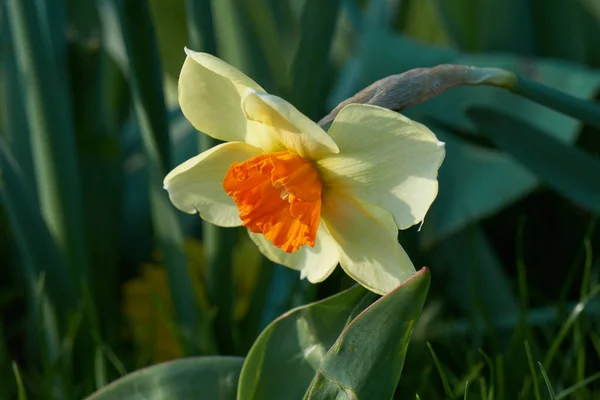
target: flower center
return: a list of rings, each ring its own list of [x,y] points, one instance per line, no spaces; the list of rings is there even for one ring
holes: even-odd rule
[[[232,197],[238,208],[243,225],[255,233],[261,233],[276,246],[289,253],[296,252],[304,243],[314,247],[320,218],[322,185],[317,171],[313,164],[294,153],[285,151],[252,157],[244,162],[232,164],[223,181],[223,187],[228,195]]]

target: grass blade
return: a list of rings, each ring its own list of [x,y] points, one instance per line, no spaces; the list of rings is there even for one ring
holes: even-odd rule
[[[597,285],[591,290],[589,294],[574,307],[570,314],[561,327],[558,333],[551,344],[543,363],[546,369],[550,369],[551,364],[558,351],[559,348],[570,329],[585,309],[589,302],[597,296],[600,291],[600,285]]]
[[[542,365],[538,360],[538,366],[541,370],[542,376],[546,384],[548,391],[551,400],[555,400],[556,399],[556,395],[545,370]]]
[[[27,396],[26,393],[21,376],[19,369],[16,363],[14,361],[12,365],[13,368],[13,372],[15,376],[16,385],[17,385],[18,400],[27,400]]]
[[[437,370],[440,376],[444,390],[445,395],[450,398],[454,397],[453,396],[452,390],[448,381],[447,377],[441,364],[430,343],[427,341],[427,346],[430,352]]]
[[[587,386],[593,382],[600,379],[600,372],[598,372],[570,387],[562,391],[556,395],[555,400],[560,400],[566,398],[578,390],[583,388]]]
[[[525,340],[524,344],[529,367],[530,369],[531,375],[533,382],[533,386],[536,400],[542,400],[541,395],[539,388],[539,383],[536,370],[535,369],[532,356],[530,347],[528,342],[526,341]]]

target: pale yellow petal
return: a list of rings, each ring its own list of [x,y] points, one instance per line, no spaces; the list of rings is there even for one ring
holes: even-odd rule
[[[177,167],[166,176],[164,182],[164,188],[168,191],[172,203],[180,210],[189,213],[199,212],[201,217],[209,222],[220,226],[229,227],[241,225],[238,210],[233,200],[227,195],[222,186],[222,182],[228,170],[234,162],[241,162],[262,153],[262,150],[245,143],[237,142],[230,142],[219,145],[188,160]]]
[[[186,49],[187,57],[182,68],[179,79],[178,88],[179,103],[183,113],[193,126],[200,131],[215,138],[226,141],[246,141],[247,121],[241,109],[241,95],[248,87],[262,92],[264,90],[251,79],[235,68],[216,57],[209,54],[196,52]]]
[[[437,178],[438,170],[445,156],[444,146],[428,128],[393,111],[375,106],[354,104],[343,107],[328,132],[341,149],[339,154],[326,157],[317,163],[325,184],[335,188],[342,188],[350,194],[381,206],[391,212],[398,227],[403,230],[422,221],[427,211],[437,195],[438,185]]]
[[[339,248],[340,264],[346,273],[360,284],[379,295],[388,293],[414,274],[415,270],[411,261],[397,241],[398,230],[391,214],[382,208],[378,206],[362,200],[348,196],[340,192],[328,192],[323,198],[322,219]]]
[[[248,89],[244,94],[242,100],[242,108],[248,120],[257,122],[260,126],[255,127],[256,131],[249,133],[248,142],[262,148],[267,152],[287,149],[305,158],[316,160],[339,151],[335,142],[314,122],[304,115],[288,102],[278,97],[254,90]],[[271,141],[272,150],[267,148],[264,140]]]
[[[283,265],[301,272],[301,278],[306,277],[310,282],[315,283],[323,281],[332,273],[339,261],[339,256],[336,244],[323,224],[320,224],[314,248],[307,245],[302,246],[299,250],[293,253],[287,253],[275,246],[261,234],[249,232],[250,237],[256,244],[260,250],[267,258],[275,263]]]

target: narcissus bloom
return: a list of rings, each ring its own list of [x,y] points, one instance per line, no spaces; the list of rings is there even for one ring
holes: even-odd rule
[[[198,212],[203,219],[223,227],[246,226],[252,239],[264,255],[273,261],[300,271],[311,282],[319,282],[328,277],[339,263],[346,273],[366,288],[382,295],[389,292],[414,273],[414,265],[397,241],[397,231],[422,222],[438,191],[437,172],[445,154],[443,145],[428,128],[393,111],[370,105],[351,104],[342,109],[327,132],[283,99],[266,93],[258,84],[233,67],[213,56],[188,50],[179,81],[179,101],[183,113],[196,129],[225,142],[183,163],[168,174],[163,183],[177,209],[189,213]]]

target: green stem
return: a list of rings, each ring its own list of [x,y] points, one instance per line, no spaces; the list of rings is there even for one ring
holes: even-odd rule
[[[565,93],[529,79],[522,77],[517,77],[512,86],[504,87],[507,89],[521,96],[567,115],[579,120],[594,127],[600,128],[600,106],[588,101],[571,96]]]

